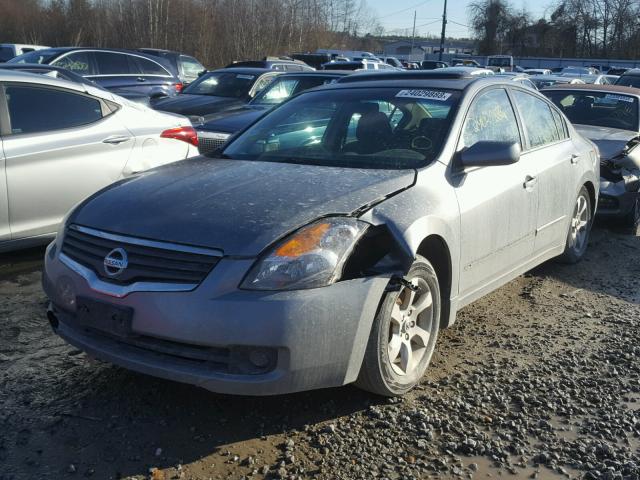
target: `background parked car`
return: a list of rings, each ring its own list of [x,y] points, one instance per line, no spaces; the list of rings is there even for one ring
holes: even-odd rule
[[[640,88],[640,69],[629,69],[622,74],[615,83],[615,85],[631,87]]]
[[[218,69],[207,73],[184,89],[180,95],[170,98],[162,99],[152,104],[154,109],[182,114],[192,117],[192,121],[199,122],[201,117],[246,104],[278,76],[284,72],[263,68],[234,68]]]
[[[150,168],[197,155],[197,134],[186,118],[157,112],[126,100],[102,89],[41,75],[0,69],[0,91],[4,90],[4,97],[0,96],[0,112],[6,112],[6,117],[0,114],[0,250],[47,242],[55,233],[62,218],[71,207],[90,194],[119,179]]]
[[[203,118],[201,123],[193,123],[198,132],[200,154],[205,154],[220,148],[233,134],[242,130],[262,115],[268,110],[303,91],[333,82],[347,75],[352,72],[330,71],[316,71],[312,72],[286,73],[277,77],[263,90],[245,106],[228,110]]]
[[[420,65],[421,69],[425,70],[429,70],[441,68],[445,68],[450,66],[447,62],[439,61],[425,60],[420,63]]]
[[[145,48],[141,48],[136,50],[138,51],[153,56],[162,58],[171,64],[178,77],[185,86],[196,80],[199,76],[208,70],[194,57],[177,52],[168,50]]]
[[[5,62],[17,56],[37,50],[49,48],[50,47],[36,45],[20,44],[2,43],[0,46],[0,63]]]
[[[602,217],[615,219],[630,227],[634,227],[640,218],[640,150],[638,146],[640,142],[640,91],[633,88],[608,85],[561,85],[541,91],[558,106],[581,134],[598,145],[601,163],[601,174],[600,195],[597,214]]]
[[[550,69],[525,69],[524,72],[525,73],[529,75],[551,75],[551,73],[552,73]]]
[[[298,60],[316,69],[321,69],[322,64],[326,63],[332,60],[331,55],[326,53],[295,53],[290,55],[293,60]]]
[[[124,94],[132,92],[152,98],[157,98],[175,95],[182,90],[183,84],[177,76],[177,72],[173,72],[169,63],[161,58],[152,56],[139,52],[125,50],[72,47],[64,47],[39,50],[13,58],[9,63],[30,63],[49,64],[65,68],[96,82],[103,87],[118,94]]]
[[[352,61],[335,61],[327,63],[322,66],[322,70],[340,70],[344,71],[348,70],[353,71],[369,71],[373,70],[388,71],[400,71],[401,69],[382,62],[363,59],[364,60]]]
[[[259,68],[290,72],[294,72],[314,70],[312,67],[301,61],[289,58],[271,57],[267,57],[262,60],[256,60],[240,61],[234,62],[226,66],[226,68]]]
[[[535,84],[538,89],[540,89],[558,84],[584,84],[584,82],[577,78],[558,75],[535,75],[530,77],[530,80]]]

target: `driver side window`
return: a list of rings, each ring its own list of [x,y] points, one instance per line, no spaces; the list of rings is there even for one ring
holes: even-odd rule
[[[467,115],[460,142],[459,149],[471,146],[480,141],[509,142],[521,144],[520,135],[514,111],[505,89],[493,89],[485,93],[480,94],[474,101]]]

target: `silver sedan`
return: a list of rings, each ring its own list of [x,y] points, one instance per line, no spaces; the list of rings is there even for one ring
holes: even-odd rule
[[[440,328],[451,326],[459,309],[548,259],[560,256],[565,262],[577,262],[584,256],[599,190],[599,161],[595,145],[578,134],[558,109],[540,93],[498,76],[471,77],[463,73],[351,75],[332,85],[304,92],[261,117],[213,158],[204,158],[160,168],[124,181],[83,202],[71,214],[48,249],[43,284],[51,301],[49,320],[56,333],[88,354],[127,368],[228,393],[266,395],[353,383],[381,395],[402,395],[419,382],[434,352]]]
[[[67,211],[81,200],[115,181],[150,168],[197,155],[197,136],[188,119],[175,115],[160,113],[98,88],[41,75],[14,71],[0,71],[0,252],[50,241]]]

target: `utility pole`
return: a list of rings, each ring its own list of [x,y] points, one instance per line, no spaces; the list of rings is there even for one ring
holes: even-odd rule
[[[413,61],[413,56],[415,37],[416,19],[417,11],[414,10],[413,30],[412,34],[411,47],[409,61]]]
[[[440,44],[439,57],[439,61],[442,61],[443,56],[443,52],[445,40],[446,33],[447,15],[446,10],[447,12],[447,0],[444,0],[444,7],[442,19],[442,27]]]

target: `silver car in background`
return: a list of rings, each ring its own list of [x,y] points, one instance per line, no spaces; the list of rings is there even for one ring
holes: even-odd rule
[[[551,257],[561,256],[566,262],[576,262],[584,256],[598,193],[598,160],[595,144],[579,135],[554,105],[536,91],[499,76],[477,77],[425,71],[346,76],[334,84],[306,91],[276,107],[229,142],[218,154],[155,169],[107,188],[75,208],[46,252],[43,286],[52,303],[47,315],[55,333],[92,356],[144,373],[190,383],[219,392],[256,395],[275,394],[355,383],[361,388],[383,395],[402,395],[419,382],[433,354],[440,329],[453,324],[458,310]]]
[[[1,70],[0,78],[0,251],[45,243],[53,237],[68,210],[83,199],[115,181],[150,168],[197,155],[197,134],[186,117],[157,112],[98,88],[38,74]]]

